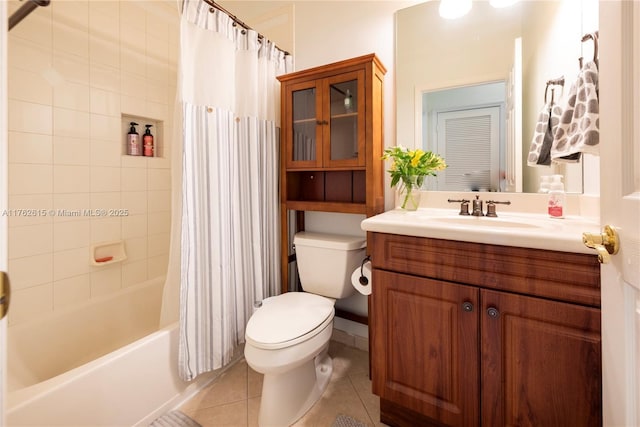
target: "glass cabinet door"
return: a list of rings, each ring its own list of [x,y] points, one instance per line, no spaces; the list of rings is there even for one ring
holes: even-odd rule
[[[321,112],[321,95],[315,81],[294,86],[287,95],[291,101],[291,110],[287,112],[289,119],[292,120],[291,125],[290,144],[288,144],[287,163],[289,167],[312,167],[321,166],[322,140],[322,121],[319,116]]]
[[[325,120],[327,125],[324,130],[324,167],[339,166],[364,166],[365,131],[364,126],[364,72],[353,72],[327,79],[328,97],[328,104],[325,104]]]

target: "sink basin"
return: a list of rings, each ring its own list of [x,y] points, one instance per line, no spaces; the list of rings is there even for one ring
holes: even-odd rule
[[[539,225],[525,222],[505,220],[500,218],[467,216],[459,216],[457,217],[432,217],[428,218],[428,221],[434,221],[442,224],[459,225],[470,227],[486,227],[530,229],[537,229],[542,227]]]

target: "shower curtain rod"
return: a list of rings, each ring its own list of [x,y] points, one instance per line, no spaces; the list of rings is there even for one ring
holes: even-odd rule
[[[9,17],[8,24],[8,29],[9,31],[26,17],[34,10],[39,6],[44,7],[49,5],[50,0],[28,0],[27,3],[23,4],[20,8]]]
[[[234,24],[240,25],[243,28],[247,30],[253,30],[249,25],[245,23],[236,16],[231,13],[223,7],[215,2],[214,0],[201,0],[213,8],[217,9],[228,15],[234,22]],[[283,52],[286,55],[290,55],[290,53],[280,48],[276,44],[276,48]],[[262,34],[258,33],[258,39],[261,40],[265,38]],[[210,9],[210,12],[213,12],[213,9]]]

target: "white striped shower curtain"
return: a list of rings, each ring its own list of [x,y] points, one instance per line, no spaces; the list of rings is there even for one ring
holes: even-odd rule
[[[222,367],[230,361],[244,339],[245,326],[254,309],[255,303],[278,292],[280,285],[279,258],[279,211],[278,185],[280,90],[276,76],[291,71],[291,59],[267,40],[259,41],[256,31],[245,31],[233,26],[231,18],[219,11],[211,12],[207,4],[199,0],[186,0],[183,4],[181,28],[180,94],[183,124],[181,229],[179,370],[182,379],[191,380],[201,373]]]

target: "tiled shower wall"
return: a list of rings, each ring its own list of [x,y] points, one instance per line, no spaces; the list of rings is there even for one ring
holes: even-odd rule
[[[9,215],[9,270],[13,291],[9,322],[15,324],[141,283],[165,274],[168,262],[170,219],[170,148],[179,38],[176,1],[99,1],[52,0],[50,6],[39,8],[11,31],[9,40],[9,211],[2,214]],[[158,150],[164,157],[152,158],[126,156],[121,118],[122,114],[146,117],[163,121],[164,136],[156,135],[162,144]],[[125,262],[96,267],[90,264],[90,245],[111,240],[124,240],[128,258]],[[80,209],[124,209],[123,216],[93,217],[85,214],[69,217],[60,215],[61,210],[74,211]],[[23,3],[11,0],[7,8],[11,14]]]

